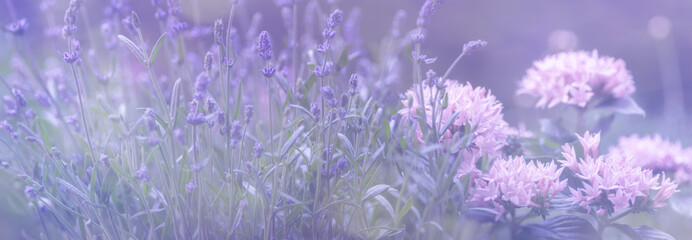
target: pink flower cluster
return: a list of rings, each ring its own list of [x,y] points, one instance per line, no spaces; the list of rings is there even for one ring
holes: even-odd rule
[[[560,103],[575,105],[583,108],[596,93],[609,97],[621,98],[631,95],[635,90],[634,83],[624,61],[620,59],[598,55],[598,51],[594,50],[590,53],[585,51],[559,53],[534,62],[532,68],[528,69],[520,84],[517,94],[527,94],[539,97],[536,107],[541,108],[550,108]]]
[[[630,135],[632,136],[620,138],[618,145],[609,149],[609,154],[619,156],[633,158],[637,165],[657,172],[663,172],[675,175],[675,179],[679,183],[687,182],[692,180],[692,148],[683,148],[679,142],[674,143],[666,139],[664,139],[659,135],[641,137],[636,135]]]
[[[417,117],[417,111],[421,111],[421,105],[425,106],[427,122],[431,127],[434,121],[437,127],[445,126],[456,112],[460,112],[458,116],[454,119],[449,128],[440,137],[440,141],[449,141],[456,132],[464,133],[466,123],[476,127],[471,148],[472,154],[477,157],[483,154],[497,155],[507,139],[506,132],[508,125],[503,119],[502,105],[490,92],[481,87],[472,87],[470,83],[463,84],[453,80],[447,80],[444,91],[447,95],[448,106],[444,109],[441,108],[442,93],[437,91],[436,87],[423,86],[423,94],[424,104],[420,104],[418,98],[418,85],[406,92],[406,99],[402,100],[404,107],[398,112],[406,122]],[[435,97],[439,100],[435,105],[436,116],[434,120],[432,114],[433,106],[430,101],[436,101]],[[417,132],[419,141],[424,142],[422,131],[418,127]]]
[[[566,187],[568,181],[564,180],[560,181],[560,176],[564,168],[558,168],[554,162],[546,163],[526,162],[523,157],[512,157],[506,160],[498,160],[493,164],[488,173],[484,174],[480,179],[476,180],[476,187],[470,200],[472,204],[493,208],[498,213],[496,220],[500,218],[503,214],[515,208],[524,207],[529,207],[545,209],[549,206],[550,200]]]
[[[570,187],[571,196],[569,198],[573,204],[578,205],[590,211],[595,211],[599,215],[611,214],[620,210],[631,207],[641,210],[645,210],[657,208],[664,206],[663,202],[669,198],[676,192],[677,184],[663,175],[653,175],[651,170],[641,168],[631,158],[620,155],[598,155],[597,151],[600,141],[600,134],[591,134],[587,131],[583,137],[579,135],[579,140],[584,152],[584,158],[578,158],[574,148],[568,144],[564,144],[562,154],[565,159],[560,161],[562,165],[573,171],[578,178],[582,180],[583,187],[574,189]]]

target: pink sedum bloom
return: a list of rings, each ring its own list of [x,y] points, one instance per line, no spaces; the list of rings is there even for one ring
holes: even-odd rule
[[[434,104],[436,115],[434,120],[436,125],[439,129],[451,121],[451,125],[439,138],[440,142],[452,143],[459,139],[452,139],[457,132],[463,135],[467,123],[476,127],[470,145],[463,153],[464,161],[468,161],[461,166],[473,166],[476,160],[485,154],[496,157],[506,142],[507,136],[508,124],[503,120],[502,105],[491,92],[481,87],[474,88],[470,83],[463,84],[453,80],[447,80],[445,91],[447,95],[448,106],[443,110],[440,103],[443,98],[442,94],[437,92],[437,87],[423,86],[423,98],[426,104],[420,104],[418,100],[418,85],[406,92],[406,99],[402,100],[403,108],[398,112],[402,117],[403,122],[418,119],[418,111],[422,110],[421,105],[425,106],[428,126],[433,126],[433,118],[432,114],[433,106],[430,101],[437,97],[439,101]],[[423,134],[418,124],[414,123],[419,142],[424,142]],[[472,169],[460,169],[457,176],[467,173]],[[459,112],[458,116],[452,120],[453,114]]]
[[[547,208],[551,199],[566,187],[566,180],[560,181],[560,176],[563,168],[558,168],[554,162],[544,163],[526,162],[523,157],[512,157],[506,160],[502,159],[495,161],[488,173],[484,174],[480,179],[476,180],[476,187],[470,200],[472,204],[484,207],[492,208],[498,213],[496,220],[509,210],[522,207]]]
[[[591,52],[581,51],[564,52],[549,56],[534,62],[532,68],[528,69],[520,84],[517,94],[526,94],[539,97],[536,108],[551,108],[561,103],[585,107],[596,93],[602,94],[606,97],[620,98],[630,96],[635,90],[634,83],[623,59],[616,59],[611,57],[601,56],[595,50]]]
[[[640,137],[636,135],[620,138],[618,145],[609,149],[609,154],[633,158],[637,165],[654,171],[674,174],[677,182],[681,183],[691,181],[690,176],[692,172],[692,148],[683,148],[679,142],[674,143],[668,140],[664,139],[659,135]]]
[[[563,147],[563,156],[567,159],[560,162],[565,166],[572,170],[577,178],[581,179],[583,187],[575,189],[570,188],[571,193],[569,198],[573,204],[580,206],[590,211],[594,211],[599,215],[610,214],[631,207],[640,210],[650,210],[664,206],[663,202],[670,198],[677,190],[677,184],[664,176],[654,175],[651,169],[643,169],[630,157],[620,154],[598,155],[596,151],[600,138],[598,134],[593,135],[588,133],[579,137],[582,146],[585,150],[585,157],[577,159],[573,148],[567,145]]]

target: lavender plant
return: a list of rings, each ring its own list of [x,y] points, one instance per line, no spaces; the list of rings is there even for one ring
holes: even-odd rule
[[[645,114],[631,96],[636,88],[623,60],[598,55],[597,51],[559,53],[535,62],[521,82],[516,94],[536,96],[538,109],[564,105],[577,114],[573,128],[561,119],[544,119],[538,132],[513,127],[503,118],[503,104],[488,89],[456,80],[452,70],[464,59],[489,44],[478,39],[459,46],[457,58],[444,69],[423,48],[429,23],[442,0],[424,0],[414,25],[408,26],[404,10],[397,12],[388,35],[378,44],[369,45],[358,35],[360,10],[342,11],[334,1],[303,0],[277,1],[286,36],[273,29],[263,30],[261,14],[246,20],[246,1],[230,0],[228,17],[208,25],[186,18],[181,0],[151,0],[152,12],[135,12],[127,0],[101,2],[70,0],[60,28],[50,9],[56,2],[44,0],[40,6],[46,18],[17,18],[12,1],[6,0],[12,19],[3,29],[11,47],[13,68],[0,71],[4,92],[0,129],[2,178],[12,190],[7,197],[15,209],[34,222],[24,238],[65,239],[599,239],[622,235],[634,239],[674,239],[670,235],[646,225],[632,227],[625,221],[630,214],[654,213],[690,180],[690,150],[659,137],[626,137],[604,155],[599,155],[600,133],[605,135],[616,114]],[[60,39],[54,29],[61,28],[63,40],[53,46],[60,56],[34,52],[25,37],[28,32],[43,30],[50,39]],[[200,16],[199,1],[193,1],[193,15]],[[399,92],[393,87],[411,84],[410,91]],[[103,8],[103,14],[88,13],[86,9]],[[413,71],[403,72],[409,63]]]

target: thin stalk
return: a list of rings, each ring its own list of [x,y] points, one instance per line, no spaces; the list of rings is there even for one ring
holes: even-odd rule
[[[452,63],[443,76],[442,79],[443,80],[447,79],[449,75],[450,75],[452,70],[460,61],[466,54],[466,52],[462,51],[462,53],[458,55],[458,56],[453,63]]]
[[[298,5],[297,1],[293,1],[293,23],[292,21],[293,26],[292,33],[292,46],[293,80],[294,81],[293,88],[293,92],[295,93],[297,86],[298,82],[297,81],[299,68],[298,51],[299,47],[298,40]]]
[[[93,149],[93,146],[90,134],[89,126],[86,119],[86,113],[84,109],[83,99],[81,87],[75,71],[74,64],[70,64],[71,69],[73,77],[74,80],[77,88],[78,93],[78,97],[81,115],[85,131],[87,138],[87,142],[89,146],[89,149],[91,156],[92,159],[95,163],[96,159]]]

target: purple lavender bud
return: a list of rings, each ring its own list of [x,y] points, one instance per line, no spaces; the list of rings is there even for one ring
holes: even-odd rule
[[[147,144],[153,147],[159,144],[161,140],[160,139],[153,136],[151,136],[146,138]]]
[[[426,77],[425,81],[429,87],[433,87],[435,85],[435,81],[437,77],[437,75],[435,71],[431,69],[426,72]]]
[[[321,44],[319,44],[317,49],[316,51],[323,54],[327,52],[331,47],[331,43],[328,41],[326,41]]]
[[[195,93],[194,95],[195,99],[200,100],[200,101],[206,96],[208,88],[209,82],[210,84],[210,79],[208,75],[207,74],[203,72],[198,75],[195,81]]]
[[[253,148],[254,154],[254,155],[256,158],[260,158],[262,156],[264,149],[264,148],[262,144],[263,143],[257,142]]]
[[[340,107],[338,110],[338,113],[337,113],[340,118],[344,118],[346,116],[347,110],[346,112],[345,108]]]
[[[36,112],[31,109],[27,109],[24,114],[24,116],[28,119],[34,119],[36,116]]]
[[[349,81],[350,88],[349,89],[349,94],[354,95],[357,93],[358,81],[358,75],[356,74],[352,74]]]
[[[331,87],[327,86],[325,86],[320,89],[322,94],[323,98],[329,101],[330,100],[334,98],[334,93]]]
[[[426,1],[421,8],[419,12],[418,18],[416,22],[417,27],[422,28],[426,26],[428,21],[428,20],[433,13],[435,13],[437,5],[442,1],[438,0],[426,0]]]
[[[180,21],[172,25],[171,29],[172,29],[174,33],[179,34],[189,29],[189,26],[187,22],[184,22]]]
[[[37,90],[36,90],[34,94],[34,96],[39,103],[45,107],[49,107],[51,105],[50,102],[49,98],[46,95],[46,94],[41,91]]]
[[[273,51],[272,53],[271,46],[272,48],[270,37],[268,32],[266,31],[262,31],[259,36],[256,48],[259,53],[258,53],[261,58],[266,61],[270,60],[272,57]]]
[[[133,23],[131,16],[127,16],[121,20],[122,25],[131,33],[134,34],[137,32],[135,25]]]
[[[62,33],[63,37],[67,39],[69,37],[75,34],[77,30],[77,26],[75,25],[64,25],[62,29]]]
[[[323,29],[322,36],[326,39],[330,39],[330,40],[335,38],[336,34],[336,32],[330,29],[325,29],[324,31]]]
[[[188,194],[190,194],[194,191],[195,187],[195,186],[194,182],[191,181],[185,185],[186,190]]]
[[[231,122],[230,129],[230,137],[235,140],[240,140],[242,136],[242,129],[239,121],[238,120],[234,120],[236,121]]]
[[[181,15],[182,13],[182,7],[178,6],[174,6],[176,7],[170,7],[168,10],[169,14],[176,17]]]
[[[322,167],[321,170],[321,174],[323,178],[327,179],[331,179],[335,174],[335,173],[334,169],[330,169],[328,170],[324,167]]]
[[[76,23],[77,17],[75,14],[76,13],[72,11],[68,8],[65,13],[64,17],[64,21],[66,25],[73,25]]]
[[[157,20],[161,21],[165,19],[167,15],[167,12],[160,8],[157,8],[155,13],[154,16]]]
[[[223,23],[222,19],[217,19],[214,24],[213,32],[214,34],[215,43],[219,45],[222,45],[223,43]]]
[[[27,29],[29,24],[27,23],[26,19],[21,19],[9,24],[5,27],[5,30],[13,34],[13,35],[20,36],[24,34]]]
[[[336,109],[331,109],[333,110],[329,110],[328,118],[330,122],[333,121],[337,119],[338,113]],[[336,105],[335,101],[329,101],[328,104],[329,107],[334,108],[335,108],[337,104]]]
[[[76,62],[79,57],[79,55],[74,53],[71,54],[67,52],[63,52],[63,61],[64,61],[69,64]]]
[[[79,121],[77,119],[77,114],[67,117],[67,124],[71,126],[72,126],[72,130],[76,131],[74,132],[79,132]]]
[[[0,129],[1,129],[10,135],[13,139],[17,139],[18,137],[18,133],[14,131],[14,129],[12,125],[6,120],[4,120],[0,122]]]
[[[216,110],[217,106],[217,104],[213,98],[209,97],[207,98],[206,99],[206,109],[208,112],[212,112]]]
[[[267,66],[263,68],[262,73],[266,78],[272,78],[275,73],[275,68],[271,66]]]
[[[178,140],[181,145],[185,145],[185,135],[183,131],[181,129],[177,128],[173,131],[173,136]]]
[[[483,48],[487,45],[487,42],[482,40],[474,40],[464,44],[463,49],[463,53],[467,55],[471,54],[474,52],[479,50]]]
[[[340,172],[344,172],[348,167],[349,161],[344,158],[340,158],[337,162],[336,167]]]
[[[309,106],[311,106],[310,110],[311,114],[312,112],[313,118],[316,122],[320,120],[320,117],[321,111],[319,107],[318,103],[314,102]]]
[[[219,108],[216,112],[217,119],[216,120],[220,125],[224,125],[225,123],[225,112]]]
[[[424,34],[420,33],[416,33],[411,36],[413,42],[416,43],[423,43],[425,40],[426,36]]]
[[[49,151],[51,156],[53,156],[55,158],[60,159],[61,157],[61,152],[55,147],[51,147],[50,151]]]
[[[106,168],[110,168],[109,157],[106,155],[102,153],[103,154],[100,154],[99,160]]]
[[[8,115],[15,115],[19,109],[13,97],[7,96],[3,96],[3,101],[5,113]]]
[[[405,20],[406,16],[406,11],[402,10],[399,10],[395,16],[392,23],[391,35],[394,37],[399,37],[400,35],[400,30],[401,22],[403,22]]]
[[[340,100],[340,107],[344,108],[348,107],[349,101],[350,99],[348,94],[346,93],[342,93]]]
[[[330,15],[330,16],[327,21],[327,26],[332,29],[337,27],[343,20],[343,13],[341,10],[337,9]]]
[[[9,168],[9,163],[5,161],[1,161],[0,164],[1,167],[6,169]]]
[[[200,125],[206,121],[202,113],[189,112],[186,119],[188,123],[194,126]]]
[[[153,111],[151,109],[147,109],[145,112],[145,121],[146,125],[150,132],[151,131],[155,131],[158,129],[158,125],[155,119],[155,115]]]
[[[213,60],[213,53],[209,52],[207,52],[205,56],[204,63],[204,69],[209,72],[210,71],[211,71]]]
[[[152,6],[157,7],[161,7],[162,5],[162,0],[151,0]]]
[[[144,182],[148,182],[150,178],[149,179],[148,171],[145,164],[141,164],[140,168],[135,172],[136,177],[140,180]]]
[[[324,68],[321,66],[316,66],[313,72],[313,74],[314,74],[319,77],[325,77],[329,75],[331,71],[331,69],[333,65],[331,62],[327,62],[324,67]]]
[[[28,198],[32,199],[36,199],[38,197],[38,193],[37,190],[32,187],[28,185],[26,185],[24,191],[25,193]]]
[[[244,119],[246,124],[248,124],[250,121],[254,113],[254,106],[250,105],[246,105],[245,108],[245,119]]]

